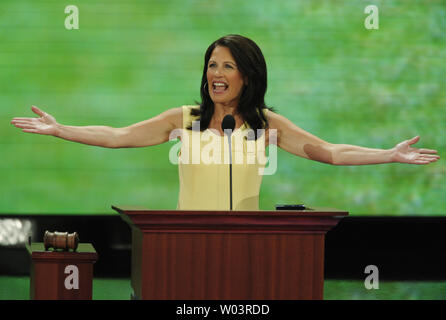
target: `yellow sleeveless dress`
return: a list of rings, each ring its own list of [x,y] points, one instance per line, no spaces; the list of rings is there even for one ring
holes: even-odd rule
[[[179,196],[177,210],[230,210],[229,147],[227,135],[223,136],[211,129],[202,131],[185,129],[192,124],[198,117],[190,116],[191,109],[199,106],[183,106],[183,125],[181,141],[181,147],[178,157],[179,181]],[[259,195],[261,183],[266,162],[265,153],[265,133],[256,140],[245,139],[250,128],[245,122],[240,128],[234,130],[231,137],[232,163],[232,184],[233,210],[259,210]],[[264,109],[265,115],[268,110]]]

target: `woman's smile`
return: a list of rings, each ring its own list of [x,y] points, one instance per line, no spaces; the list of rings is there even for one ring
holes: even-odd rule
[[[212,84],[213,89],[213,93],[216,94],[220,94],[226,92],[228,88],[228,84],[223,81],[214,81]]]

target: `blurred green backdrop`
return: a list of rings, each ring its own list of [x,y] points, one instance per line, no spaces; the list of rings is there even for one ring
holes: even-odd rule
[[[121,127],[150,118],[167,109],[193,103],[198,99],[204,52],[211,42],[226,34],[237,33],[253,39],[262,49],[268,65],[268,81],[267,103],[300,127],[329,142],[351,144],[379,148],[391,148],[397,143],[417,135],[421,136],[420,146],[446,151],[445,133],[446,111],[446,4],[445,0],[401,1],[267,1],[192,1],[98,0],[82,1],[38,0],[1,0],[0,5],[0,137],[0,213],[47,213],[112,214],[111,204],[128,204],[157,209],[175,209],[178,195],[178,168],[168,161],[168,151],[174,142],[149,148],[127,149],[107,149],[83,145],[46,136],[23,133],[8,122],[14,117],[33,117],[30,107],[33,103],[55,117],[60,123],[70,125],[103,125]],[[306,160],[279,150],[277,174],[264,177],[260,198],[260,209],[273,209],[275,203],[303,203],[347,210],[353,215],[446,215],[445,182],[446,165],[443,160],[427,166],[396,164],[365,166],[337,167]],[[379,30],[366,30],[364,8],[371,3],[379,7]],[[64,8],[72,3],[79,8],[79,30],[66,30]]]

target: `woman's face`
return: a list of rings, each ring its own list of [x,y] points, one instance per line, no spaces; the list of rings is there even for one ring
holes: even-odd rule
[[[244,84],[243,76],[239,70],[229,48],[222,46],[216,46],[214,49],[208,62],[207,75],[208,88],[210,96],[215,105],[217,103],[230,104],[234,104],[237,106]]]

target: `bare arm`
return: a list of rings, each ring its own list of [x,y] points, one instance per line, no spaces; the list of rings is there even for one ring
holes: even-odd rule
[[[418,141],[419,137],[404,141],[398,144],[392,149],[376,149],[344,144],[333,144],[323,140],[305,131],[294,124],[286,118],[273,112],[268,112],[267,116],[269,121],[270,129],[277,129],[277,145],[284,150],[301,157],[312,160],[335,165],[359,165],[378,164],[396,162],[416,164],[428,164],[439,159],[439,155],[433,155],[438,152],[436,150],[412,148],[411,145]]]
[[[333,148],[333,165],[360,165],[379,164],[390,163],[394,162],[394,149],[381,149],[367,148],[359,146],[344,144],[335,144]]]
[[[117,128],[106,126],[72,126],[57,124],[54,136],[67,140],[84,144],[109,148],[114,148],[113,144],[116,140],[117,136]]]
[[[182,107],[170,109],[150,119],[136,123],[127,127],[119,128],[118,131],[115,147],[118,148],[126,148],[150,146],[160,144],[169,141],[169,136],[172,130],[182,127],[183,116],[182,115]]]
[[[32,105],[32,110],[41,117],[39,118],[15,118],[10,122],[17,127],[22,129],[23,132],[51,135],[67,140],[80,143],[109,148],[124,148],[149,146],[159,144],[168,141],[170,131],[174,129],[182,126],[182,107],[170,109],[153,118],[122,128],[115,128],[107,126],[68,126],[57,123],[54,117]]]

